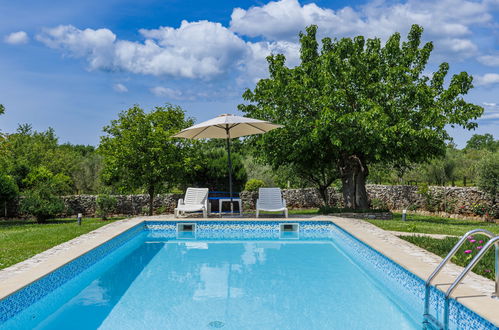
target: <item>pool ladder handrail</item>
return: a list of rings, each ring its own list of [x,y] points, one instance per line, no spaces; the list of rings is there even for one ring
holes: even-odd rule
[[[433,320],[434,318],[429,313],[429,299],[431,282],[440,272],[443,268],[451,259],[471,235],[476,234],[483,234],[489,237],[490,239],[480,251],[469,263],[447,290],[445,294],[444,315],[444,329],[448,329],[449,315],[449,302],[450,296],[454,290],[461,282],[464,278],[482,258],[492,245],[495,245],[495,291],[492,295],[492,297],[499,297],[499,235],[497,236],[488,230],[480,229],[475,229],[464,234],[447,255],[427,279],[425,283],[425,291],[424,314],[425,319]]]

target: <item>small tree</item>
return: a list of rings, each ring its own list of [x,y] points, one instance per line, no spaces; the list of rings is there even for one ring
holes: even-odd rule
[[[4,212],[3,211],[5,218],[7,215],[7,203],[15,199],[19,193],[17,185],[15,183],[14,179],[10,176],[4,173],[0,173],[0,204],[3,204]]]
[[[51,171],[44,167],[38,167],[28,174],[28,175],[23,181],[28,190],[24,192],[24,197],[21,199],[20,208],[23,213],[29,214],[35,217],[38,223],[42,223],[51,218],[64,211],[64,204],[59,195],[66,193],[69,189],[69,177],[61,174],[53,174]]]
[[[491,153],[479,163],[478,170],[478,178],[477,183],[478,187],[486,193],[491,199],[492,205],[496,205],[496,196],[499,191],[499,152]]]
[[[116,211],[117,200],[115,197],[105,194],[99,194],[96,199],[96,215],[100,217],[104,220],[106,220],[109,215]]]
[[[444,155],[449,136],[444,128],[448,125],[458,125],[470,130],[478,125],[472,121],[483,113],[483,108],[465,101],[463,97],[472,87],[472,77],[465,72],[454,75],[449,82],[445,81],[449,68],[448,63],[442,63],[437,71],[430,75],[426,75],[426,66],[434,44],[430,42],[421,46],[422,27],[414,25],[408,34],[407,41],[403,42],[399,33],[393,34],[383,46],[379,38],[367,39],[361,37],[337,39],[323,38],[321,51],[316,36],[317,26],[311,26],[306,29],[306,34],[300,34],[300,65],[291,69],[285,66],[285,57],[279,54],[268,57],[270,78],[259,81],[253,91],[247,90],[242,97],[250,103],[238,107],[252,117],[267,120],[284,125],[283,129],[271,131],[257,140],[262,157],[272,165],[290,164],[305,177],[323,187],[332,183],[336,172],[341,177],[345,208],[367,208],[369,204],[365,185],[370,164],[381,161],[403,165],[410,162],[421,162],[434,157]]]
[[[185,117],[185,113],[180,107],[168,104],[163,107],[157,107],[152,111],[147,113],[137,105],[120,113],[118,120],[113,120],[109,126],[104,126],[103,131],[108,135],[102,136],[98,152],[104,156],[103,165],[103,181],[109,184],[113,182],[128,190],[141,189],[145,190],[149,196],[149,214],[153,215],[153,202],[155,193],[163,189],[169,189],[182,180],[184,171],[185,150],[189,140],[171,138],[182,129],[192,125],[192,120]]]

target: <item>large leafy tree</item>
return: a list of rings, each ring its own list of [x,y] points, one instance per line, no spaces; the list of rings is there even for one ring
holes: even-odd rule
[[[445,81],[449,68],[448,63],[442,63],[431,76],[424,73],[433,46],[431,42],[421,45],[422,27],[414,25],[403,43],[399,33],[393,34],[384,45],[376,38],[367,40],[363,37],[337,39],[323,38],[321,51],[316,36],[317,26],[308,27],[305,34],[300,34],[301,51],[301,64],[294,68],[287,68],[283,54],[268,56],[270,78],[259,81],[253,91],[248,90],[242,95],[249,104],[240,105],[240,109],[250,116],[283,124],[286,128],[266,133],[258,142],[264,158],[273,165],[290,163],[299,168],[309,168],[325,176],[332,176],[336,169],[342,181],[345,206],[352,208],[368,208],[368,200],[365,186],[369,165],[374,162],[396,163],[402,165],[409,162],[420,162],[445,153],[448,136],[445,125],[459,125],[467,129],[474,129],[477,124],[472,121],[482,114],[483,108],[465,101],[463,97],[472,87],[472,77],[465,72],[454,75],[449,82]]]
[[[467,141],[465,149],[470,150],[470,149],[475,150],[486,150],[494,152],[495,151],[499,149],[499,140],[495,140],[492,134],[487,133],[483,135],[477,134],[475,134]]]
[[[149,196],[149,214],[153,213],[153,200],[155,194],[166,187],[171,187],[179,182],[184,172],[185,148],[187,141],[171,137],[182,129],[192,125],[192,120],[185,117],[185,113],[180,107],[168,104],[163,107],[157,107],[152,111],[147,113],[137,105],[120,113],[118,119],[111,121],[110,125],[104,127],[103,131],[108,135],[102,136],[98,150],[104,157],[103,178],[106,183],[117,182],[127,190],[141,189],[146,191]]]

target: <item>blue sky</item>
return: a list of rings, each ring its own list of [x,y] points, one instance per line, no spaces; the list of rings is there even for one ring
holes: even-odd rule
[[[298,63],[297,33],[309,24],[319,25],[319,36],[348,37],[357,35],[376,36],[384,40],[396,30],[405,35],[413,22],[425,27],[424,39],[433,41],[436,46],[428,69],[428,73],[442,61],[450,62],[452,73],[466,70],[475,77],[475,89],[465,98],[486,108],[477,130],[470,132],[457,128],[448,130],[460,147],[474,133],[490,133],[499,139],[499,0],[466,1],[462,0],[427,1],[300,1],[296,0],[264,1],[196,1],[192,0],[94,1],[53,0],[49,1],[21,0],[14,1],[0,0],[0,102],[6,106],[7,113],[0,117],[0,131],[13,132],[19,123],[30,123],[37,131],[53,127],[62,142],[97,145],[104,126],[120,112],[136,103],[147,109],[169,102],[183,106],[189,115],[201,121],[223,113],[235,113],[245,88],[252,88],[257,80],[266,76],[265,56],[272,52],[285,54],[290,66]]]

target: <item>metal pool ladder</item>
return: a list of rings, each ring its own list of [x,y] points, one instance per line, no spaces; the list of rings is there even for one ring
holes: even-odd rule
[[[428,278],[425,283],[424,324],[429,324],[439,329],[448,329],[449,325],[449,306],[451,295],[455,289],[461,282],[464,278],[482,258],[489,249],[494,245],[495,247],[495,291],[492,295],[493,298],[499,298],[499,235],[496,235],[487,230],[481,229],[476,229],[468,232],[462,236],[449,253],[436,268]],[[456,253],[462,245],[466,242],[467,238],[474,234],[482,234],[487,236],[490,238],[480,251],[468,264],[460,274],[450,286],[445,293],[444,310],[444,317],[443,324],[435,317],[430,314],[429,309],[430,291],[431,281],[439,274],[442,269]]]

